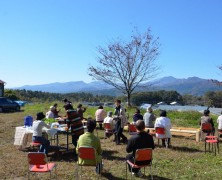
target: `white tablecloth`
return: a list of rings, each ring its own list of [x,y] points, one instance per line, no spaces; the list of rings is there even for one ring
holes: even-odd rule
[[[32,127],[28,127],[21,126],[17,127],[16,127],[14,139],[14,144],[16,147],[17,145],[19,149],[22,149],[26,147],[30,146],[30,144],[32,141],[32,136],[33,132]],[[43,132],[46,132],[50,137],[54,137],[54,136],[57,132],[59,130],[55,129],[51,129],[43,128]]]

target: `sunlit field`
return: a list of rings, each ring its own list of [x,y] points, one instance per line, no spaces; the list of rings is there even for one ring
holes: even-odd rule
[[[221,166],[222,168],[222,158],[221,153],[215,156],[214,153],[208,152],[205,155],[204,148],[204,142],[195,142],[195,136],[188,137],[178,136],[173,136],[171,143],[172,147],[167,149],[157,146],[157,144],[153,154],[153,175],[154,179],[221,179],[222,175]],[[14,140],[15,126],[23,126],[24,116],[29,115],[35,116],[36,112],[41,111],[46,112],[51,104],[36,104],[34,105],[27,105],[23,107],[21,112],[11,113],[0,113],[0,179],[18,179],[20,180],[28,178],[28,170],[27,153],[34,150],[27,148],[22,151],[17,149],[13,144]],[[103,151],[103,155],[104,169],[102,173],[102,179],[125,179],[126,169],[125,170],[126,144],[116,145],[112,142],[113,136],[109,139],[104,139],[104,131],[97,129],[99,139],[100,138]],[[77,158],[73,153],[73,145],[70,145],[70,151],[60,150],[60,153],[53,151],[49,152],[48,160],[57,163],[57,179],[76,179],[76,162]],[[176,125],[189,127],[198,127],[198,120],[187,117],[188,124],[180,119],[178,114],[174,114],[171,119],[174,126]],[[83,179],[96,179],[95,167],[83,167]],[[45,174],[32,175],[31,179],[49,179],[49,174]],[[93,116],[96,108],[87,108],[86,116]],[[142,179],[150,179],[149,168],[146,169],[146,176]],[[129,110],[130,119],[132,118],[133,110]],[[130,138],[127,131],[123,133]],[[62,109],[60,114],[66,114]],[[156,145],[158,140],[154,138]],[[130,178],[130,174],[128,172],[128,178]],[[195,113],[193,118],[196,118]],[[105,110],[111,110],[111,108]]]

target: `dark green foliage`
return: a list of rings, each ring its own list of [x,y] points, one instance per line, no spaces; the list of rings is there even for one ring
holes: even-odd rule
[[[61,101],[65,98],[66,98],[73,102],[112,102],[114,101],[114,97],[113,96],[103,95],[95,95],[95,96],[90,93],[81,92],[79,93],[66,93],[68,94],[53,93],[37,91],[23,90],[6,90],[6,96],[9,97],[13,95],[16,97],[13,99],[19,99],[24,101],[37,102],[46,102]]]
[[[175,91],[168,91],[160,90],[162,91],[146,92],[134,93],[132,96],[132,103],[138,106],[142,104],[142,103],[157,104],[159,102],[163,101],[167,103],[169,103],[175,101],[181,104],[183,104],[182,96],[177,92]]]

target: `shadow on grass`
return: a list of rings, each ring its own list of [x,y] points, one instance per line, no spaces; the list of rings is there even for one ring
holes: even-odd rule
[[[172,150],[177,151],[190,152],[202,152],[204,151],[195,148],[183,147],[173,146],[169,148]]]
[[[76,154],[72,151],[56,151],[51,153],[50,153],[49,157],[51,161],[64,162],[64,161],[67,162],[72,162],[77,161],[77,157],[78,158]]]
[[[103,172],[102,175],[104,177],[107,179],[111,180],[115,179],[116,180],[123,180],[126,178],[120,178],[115,176],[109,172]]]
[[[114,154],[118,154],[118,151],[104,150],[102,155],[103,159],[112,160],[124,161],[127,159],[124,157],[120,157],[112,155]]]
[[[173,180],[171,179],[162,177],[154,175],[153,178],[153,180]],[[142,179],[151,179],[151,177],[149,176],[146,176],[142,177]]]

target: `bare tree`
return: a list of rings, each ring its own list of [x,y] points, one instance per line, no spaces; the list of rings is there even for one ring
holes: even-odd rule
[[[222,82],[214,79],[211,79],[209,80],[219,86],[222,86]],[[220,68],[218,69],[222,70],[222,65],[221,65],[217,67]]]
[[[151,34],[150,28],[143,34],[133,31],[133,35],[131,37],[129,42],[125,42],[120,40],[115,41],[109,44],[107,48],[98,47],[98,51],[99,55],[97,61],[99,65],[97,66],[90,66],[88,74],[98,80],[100,80],[108,84],[113,86],[117,89],[121,91],[126,95],[127,95],[128,105],[131,106],[131,94],[140,83],[151,79],[155,77],[159,68],[155,63],[156,59],[159,54],[159,46],[160,48],[159,38],[154,38]]]

